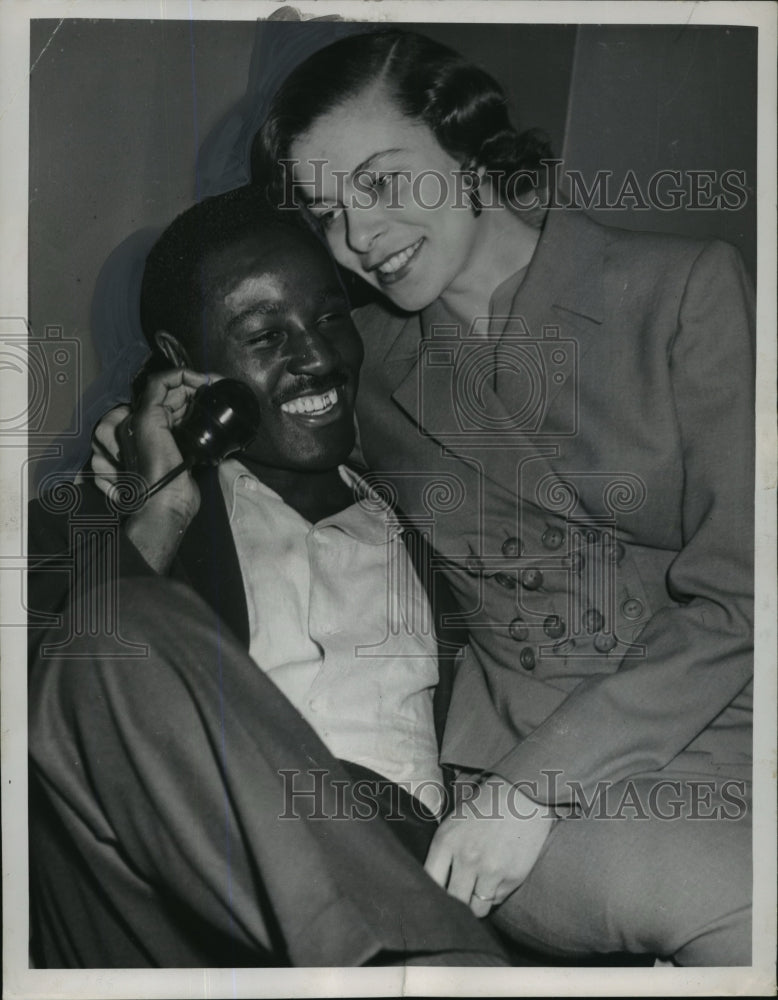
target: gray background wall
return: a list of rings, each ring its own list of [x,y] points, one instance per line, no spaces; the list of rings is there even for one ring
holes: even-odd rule
[[[148,231],[121,247],[100,276],[107,257],[133,233],[162,225],[218,182],[219,159],[212,152],[237,126],[231,113],[248,87],[261,87],[292,32],[325,36],[335,25],[228,22],[66,20],[52,37],[55,21],[32,21],[30,111],[29,316],[36,338],[51,324],[82,343],[81,387],[92,386],[83,423],[91,425],[137,362],[137,352],[127,351],[120,328],[133,319],[132,293],[139,279],[138,262],[151,236]],[[633,168],[643,183],[656,169],[745,169],[752,193],[755,185],[756,29],[543,25],[434,25],[414,25],[481,63],[504,84],[518,123],[544,127],[569,165],[586,174],[609,168],[617,178]],[[752,196],[739,212],[594,209],[593,214],[617,225],[725,238],[740,247],[753,274],[755,267],[755,204]],[[46,423],[54,438],[69,423],[71,410],[65,399],[51,408]],[[66,446],[63,460],[77,463],[87,441],[88,426]],[[107,379],[118,358],[127,371]],[[262,59],[250,62],[257,39]],[[207,149],[196,170],[197,154],[205,142]],[[99,277],[98,309],[91,302]]]
[[[742,170],[746,174],[749,197],[738,211],[716,211],[704,208],[664,211],[659,208],[623,210],[597,210],[591,213],[606,224],[725,239],[739,247],[753,276],[756,272],[756,150],[757,72],[756,29],[705,27],[686,29],[675,26],[595,26],[579,28],[570,93],[568,122],[563,151],[566,164],[592,178],[597,170],[612,170],[616,180],[633,169],[644,191],[651,175],[662,169],[713,171]]]
[[[91,299],[98,273],[110,252],[135,230],[165,224],[195,198],[195,164],[199,145],[228,108],[244,95],[254,37],[253,25],[240,22],[134,21],[65,21],[43,53],[57,22],[46,20],[31,23],[31,61],[41,56],[30,81],[29,319],[36,335],[48,324],[61,324],[65,335],[82,338],[85,386],[98,372],[98,356],[91,338],[101,333],[90,329]]]

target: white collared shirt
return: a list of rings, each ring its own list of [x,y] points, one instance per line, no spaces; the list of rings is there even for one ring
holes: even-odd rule
[[[438,679],[437,654],[429,604],[402,539],[402,529],[392,511],[356,474],[342,465],[341,478],[356,491],[359,500],[347,509],[312,525],[234,458],[220,464],[219,473],[244,584],[248,608],[251,657],[303,715],[334,756],[365,766],[406,787],[433,811],[439,810],[441,776],[431,700]]]

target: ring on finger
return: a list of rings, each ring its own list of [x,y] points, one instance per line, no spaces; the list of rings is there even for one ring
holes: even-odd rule
[[[475,891],[471,894],[476,898],[484,902],[490,902],[490,903],[495,901],[496,897],[492,896],[487,897],[482,895]]]

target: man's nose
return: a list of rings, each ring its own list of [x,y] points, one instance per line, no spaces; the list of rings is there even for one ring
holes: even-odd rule
[[[363,207],[353,206],[346,209],[346,239],[350,249],[356,253],[363,254],[369,252],[375,241],[386,231],[386,220],[380,206]]]
[[[339,362],[339,354],[332,344],[319,331],[315,329],[301,329],[292,338],[290,357],[288,365],[289,371],[295,374],[325,374],[335,368]]]

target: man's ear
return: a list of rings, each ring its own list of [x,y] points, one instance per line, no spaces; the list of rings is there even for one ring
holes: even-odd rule
[[[170,363],[172,368],[180,368],[182,367],[193,368],[190,359],[185,349],[178,339],[173,335],[163,330],[158,330],[154,337],[156,347]]]

